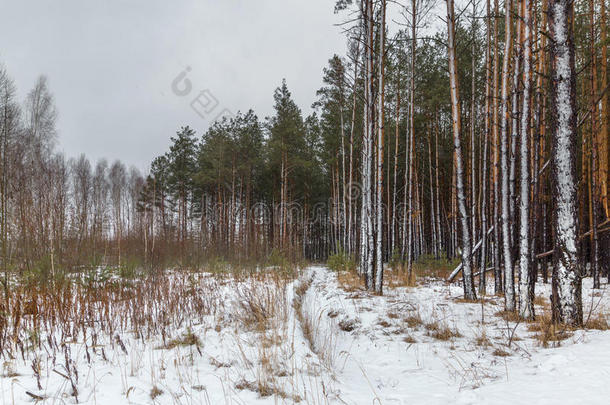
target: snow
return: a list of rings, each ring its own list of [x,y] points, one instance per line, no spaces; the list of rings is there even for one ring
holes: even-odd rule
[[[113,337],[99,343],[94,354],[90,344],[91,364],[87,361],[83,336],[75,337],[73,343],[66,343],[79,376],[77,385],[79,403],[90,404],[290,404],[299,399],[305,404],[501,404],[525,403],[538,404],[574,403],[607,404],[610,388],[606,382],[610,376],[610,331],[580,330],[556,348],[542,348],[525,325],[505,321],[494,315],[503,308],[503,299],[489,296],[484,304],[463,302],[460,283],[448,285],[439,280],[421,280],[418,287],[386,287],[384,296],[373,295],[356,288],[342,289],[336,274],[323,267],[311,267],[302,271],[297,280],[277,282],[265,277],[198,277],[194,282],[204,294],[213,294],[218,309],[174,333],[176,338],[190,330],[202,344],[164,348],[161,336],[139,339],[132,333],[120,333],[125,352]],[[26,391],[45,398],[44,404],[76,403],[70,382],[59,373],[65,374],[63,355],[54,362],[42,347],[27,354],[25,358],[5,359],[0,380],[1,404],[35,403]],[[245,306],[253,296],[264,297],[274,307],[266,329],[245,323]],[[592,292],[590,279],[585,279],[583,295],[585,311],[609,311],[610,303],[606,289]],[[460,332],[461,336],[439,341],[424,325],[433,324]],[[42,389],[38,389],[31,365],[33,357],[40,360]],[[283,394],[266,396],[256,390],[257,381],[273,387]],[[536,284],[536,294],[549,297],[549,285]],[[491,346],[478,346],[475,341],[484,332]],[[303,319],[311,324],[311,343],[306,336]],[[163,392],[153,400],[150,393],[154,386]],[[493,355],[496,348],[510,353],[507,357]],[[301,296],[300,305],[294,305]]]

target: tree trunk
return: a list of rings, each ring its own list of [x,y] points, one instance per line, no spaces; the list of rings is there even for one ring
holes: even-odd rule
[[[520,218],[519,225],[520,229],[519,236],[520,302],[520,316],[524,319],[534,319],[534,285],[531,281],[532,275],[531,267],[530,236],[530,153],[531,91],[532,37],[532,5],[531,0],[523,0],[522,15],[524,28],[523,57],[523,84],[522,107],[520,129],[520,204],[519,208]]]
[[[551,77],[551,100],[553,157],[554,197],[556,208],[554,215],[555,238],[553,284],[554,293],[553,298],[554,320],[575,325],[582,324],[581,272],[578,260],[577,236],[578,232],[576,174],[576,142],[577,138],[576,117],[576,79],[574,55],[573,26],[574,5],[572,0],[549,0],[549,25],[552,62]]]
[[[461,125],[459,101],[459,94],[457,70],[457,61],[455,51],[455,25],[454,0],[447,0],[448,47],[452,113],[454,148],[455,152],[457,191],[462,233],[462,252],[464,295],[466,299],[476,299],[472,270],[471,257],[471,245],[469,227],[464,186],[464,179],[460,133]]]
[[[512,47],[512,4],[511,0],[506,0],[505,7],[505,45],[503,66],[502,73],[502,94],[501,99],[502,107],[500,120],[501,136],[501,184],[502,214],[501,212],[504,271],[505,309],[508,311],[515,311],[515,305],[514,272],[512,261],[510,222],[510,217],[509,172],[508,156],[509,130],[508,126],[509,112],[508,107],[509,101],[509,64]]]

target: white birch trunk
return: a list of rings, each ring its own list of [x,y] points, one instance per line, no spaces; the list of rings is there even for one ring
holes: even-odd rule
[[[508,130],[509,66],[512,38],[511,32],[512,22],[511,14],[512,6],[511,0],[506,0],[505,7],[505,46],[502,75],[502,85],[500,126],[501,130],[500,138],[501,148],[501,212],[502,234],[502,248],[504,263],[504,270],[505,310],[514,312],[515,308],[514,272],[512,260],[511,245],[509,194],[508,140],[509,136]]]
[[[552,128],[552,159],[554,179],[554,197],[556,208],[554,219],[555,233],[554,266],[553,282],[555,302],[555,313],[559,321],[574,325],[582,324],[581,274],[578,261],[577,240],[578,236],[576,160],[576,146],[577,132],[576,125],[575,80],[576,76],[575,69],[573,35],[573,0],[551,0],[549,4],[549,21],[552,62],[551,72]]]
[[[378,115],[377,163],[376,214],[377,228],[375,278],[374,288],[377,293],[382,293],[383,289],[383,257],[382,253],[383,231],[383,164],[384,142],[384,69],[385,35],[385,24],[386,0],[381,0],[381,21],[379,31],[379,86]]]
[[[520,217],[519,248],[520,316],[524,319],[534,319],[534,287],[531,269],[532,265],[530,247],[530,148],[531,96],[532,32],[532,20],[531,15],[532,5],[531,0],[524,0],[522,12],[524,27],[523,72],[523,85],[522,108],[520,130],[520,202],[519,211]]]
[[[455,52],[455,25],[454,4],[453,0],[447,0],[448,45],[452,111],[453,131],[454,148],[455,152],[456,179],[458,199],[458,203],[462,232],[462,253],[464,292],[465,299],[476,299],[476,294],[474,288],[472,269],[471,245],[468,218],[464,186],[464,178],[461,146],[460,141],[460,129],[461,125],[459,103],[459,93],[457,71],[457,62]]]

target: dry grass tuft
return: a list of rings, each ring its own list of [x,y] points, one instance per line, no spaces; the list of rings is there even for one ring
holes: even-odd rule
[[[200,347],[201,343],[199,337],[196,335],[189,329],[186,333],[179,337],[171,340],[165,345],[161,348],[166,349],[173,349],[177,347],[182,347],[193,346]]]
[[[153,386],[150,393],[150,397],[152,400],[156,400],[155,399],[163,394],[163,390],[162,390],[156,386]]]
[[[283,390],[268,383],[264,381],[251,382],[244,379],[242,379],[235,384],[235,388],[239,390],[247,390],[258,393],[262,399],[270,396],[275,395],[283,399],[289,399],[296,403],[300,402],[301,398],[297,396],[292,396],[287,393]]]
[[[346,318],[346,319],[341,320],[338,324],[339,329],[346,332],[350,332],[354,330],[358,325],[360,323],[359,320]]]
[[[395,312],[391,311],[390,311],[386,314],[388,318],[393,319],[397,319],[399,318],[399,314]]]
[[[536,295],[534,299],[534,305],[543,307],[545,311],[550,309],[550,304],[549,300],[544,297],[540,295]]]
[[[585,322],[584,327],[585,329],[589,329],[605,331],[610,329],[610,325],[607,318],[604,314],[598,313],[597,315],[589,317],[589,319]]]
[[[432,337],[438,340],[447,341],[456,338],[462,337],[462,335],[456,328],[451,328],[447,325],[437,321],[433,321],[435,322],[427,323],[425,326],[428,336]]]
[[[337,274],[337,280],[341,288],[347,292],[355,292],[364,290],[364,283],[362,279],[355,272],[349,271],[339,271]]]
[[[555,347],[560,345],[560,342],[572,336],[571,332],[572,328],[567,325],[553,322],[549,311],[544,311],[543,313],[537,316],[536,320],[528,325],[527,329],[531,332],[537,332],[533,337],[539,342],[541,346],[545,348],[550,347]]]
[[[388,271],[384,276],[387,286],[392,288],[401,287],[413,287],[417,286],[417,276],[415,270],[410,273],[401,266],[397,266],[393,271]]]
[[[418,342],[417,341],[412,335],[408,335],[403,338],[403,341],[410,344],[414,344]]]
[[[412,328],[416,328],[424,324],[423,320],[422,320],[420,315],[418,312],[414,312],[408,316],[404,318],[404,320],[408,327]]]
[[[476,335],[475,342],[476,346],[483,347],[489,347],[493,345],[487,336],[485,329],[477,336]]]
[[[497,312],[495,315],[501,318],[506,321],[513,322],[520,322],[522,321],[519,315],[516,311],[511,311],[504,310]]]
[[[285,314],[281,313],[286,309],[281,304],[284,298],[284,290],[285,281],[274,277],[270,277],[259,282],[253,282],[243,285],[238,292],[238,302],[240,307],[239,316],[241,323],[250,329],[255,329],[259,331],[264,331],[268,329],[272,326],[272,321]]]
[[[494,356],[501,357],[507,357],[512,355],[508,352],[500,348],[496,348],[492,353]]]

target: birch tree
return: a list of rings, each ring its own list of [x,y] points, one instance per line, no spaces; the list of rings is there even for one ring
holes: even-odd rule
[[[453,141],[455,154],[455,162],[458,202],[462,234],[462,263],[464,294],[465,299],[476,299],[472,269],[471,244],[464,186],[464,181],[463,164],[460,137],[461,127],[460,106],[457,67],[457,60],[455,48],[455,23],[454,0],[447,0],[448,47],[448,51],[452,114]]]
[[[553,295],[554,316],[556,321],[577,325],[582,324],[581,272],[578,256],[578,231],[576,175],[576,140],[577,136],[576,119],[576,77],[574,56],[573,27],[574,5],[573,0],[549,0],[549,32],[551,51],[551,120],[553,187],[556,210],[554,214],[555,244],[554,248]]]
[[[507,311],[515,311],[515,303],[514,273],[511,246],[510,217],[509,161],[508,163],[509,145],[509,83],[510,57],[512,49],[512,0],[506,0],[505,5],[505,35],[504,56],[502,72],[502,78],[500,128],[501,131],[500,138],[501,149],[500,154],[501,165],[500,169],[501,175],[501,212],[502,234],[502,248],[504,268],[504,281],[505,307]]]
[[[523,82],[522,105],[520,129],[520,202],[519,211],[520,215],[519,228],[519,236],[520,314],[523,319],[534,319],[534,282],[532,271],[530,244],[530,145],[531,119],[532,47],[532,0],[523,0],[521,12],[524,26],[523,61]]]

